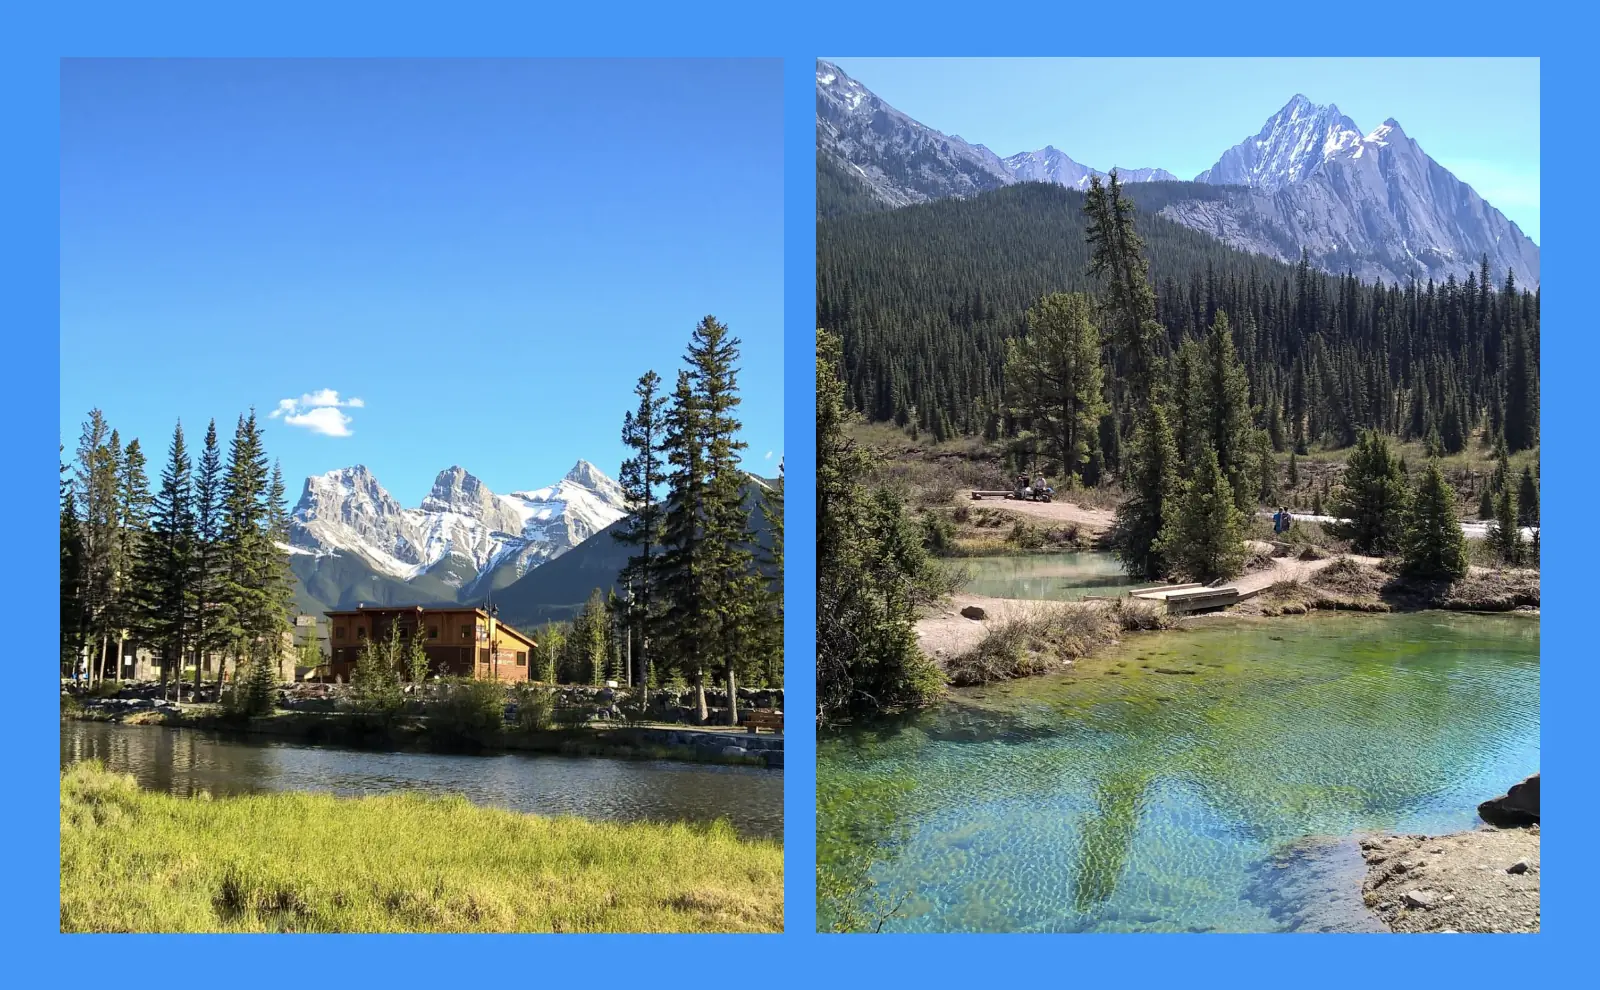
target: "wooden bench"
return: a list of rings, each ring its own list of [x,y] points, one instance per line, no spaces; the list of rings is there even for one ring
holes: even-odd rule
[[[744,723],[751,733],[758,733],[762,728],[767,729],[777,734],[782,734],[783,728],[783,716],[781,712],[762,710],[751,710],[744,716]]]

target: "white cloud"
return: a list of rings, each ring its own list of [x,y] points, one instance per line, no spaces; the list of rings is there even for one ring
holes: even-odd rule
[[[770,460],[773,456],[773,451],[769,450],[764,456],[764,460]]]
[[[349,436],[352,432],[349,427],[353,419],[340,408],[364,408],[364,401],[359,398],[341,399],[337,391],[325,388],[313,393],[306,393],[297,398],[286,398],[279,401],[277,407],[269,414],[269,418],[282,418],[286,425],[303,427],[320,434],[330,436]]]

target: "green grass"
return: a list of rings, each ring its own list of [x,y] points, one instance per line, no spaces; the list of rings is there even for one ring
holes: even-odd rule
[[[65,932],[777,932],[782,930],[782,847],[775,842],[740,839],[728,825],[620,824],[532,816],[474,806],[464,799],[397,795],[353,799],[297,792],[221,798],[185,798],[141,790],[132,779],[83,762],[61,774],[61,930]]]

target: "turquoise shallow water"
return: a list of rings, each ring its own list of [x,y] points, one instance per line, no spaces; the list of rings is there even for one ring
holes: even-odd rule
[[[1306,846],[1371,830],[1442,832],[1473,827],[1478,803],[1539,768],[1538,618],[1419,613],[1382,616],[1342,614],[1267,621],[1222,620],[1189,632],[1140,635],[1063,677],[1039,678],[962,694],[935,710],[819,739],[819,866],[830,883],[819,904],[819,920],[827,926],[846,904],[865,918],[899,905],[885,931],[1283,931],[1303,926],[1291,888],[1304,871],[1281,868]],[[1323,877],[1321,897],[1358,879]]]
[[[990,597],[1042,600],[1076,600],[1088,595],[1117,595],[1134,583],[1111,554],[1100,552],[1071,552],[1038,554],[965,557],[954,562],[970,576],[962,589],[968,593]]]

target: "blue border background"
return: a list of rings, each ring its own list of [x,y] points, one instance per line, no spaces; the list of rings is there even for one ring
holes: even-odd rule
[[[63,3],[9,14],[0,44],[0,107],[6,138],[0,233],[13,426],[3,432],[15,616],[5,678],[13,699],[0,726],[11,752],[9,811],[0,822],[10,883],[0,903],[10,982],[23,987],[58,979],[225,981],[235,986],[334,981],[378,984],[583,981],[808,986],[818,982],[970,984],[1010,978],[1055,985],[1080,982],[1307,985],[1390,982],[1414,973],[1432,986],[1459,979],[1538,978],[1578,967],[1597,912],[1595,856],[1579,844],[1595,821],[1587,687],[1594,661],[1579,600],[1583,497],[1594,466],[1591,384],[1596,368],[1596,331],[1576,304],[1600,253],[1582,234],[1595,230],[1595,196],[1586,186],[1595,148],[1590,14],[1563,17],[1543,4],[1350,2],[1293,6],[1237,3],[1205,8],[1162,0],[1130,5],[1039,7],[942,3],[812,5],[701,4],[695,10],[622,2],[586,8],[453,3],[430,9],[398,3],[330,6],[295,1],[253,6]],[[813,708],[814,506],[814,57],[818,55],[1541,55],[1544,108],[1555,125],[1543,138],[1543,158],[1554,162],[1542,245],[1557,248],[1541,272],[1556,287],[1544,347],[1544,516],[1555,520],[1557,538],[1543,548],[1552,606],[1543,631],[1554,661],[1544,669],[1544,734],[1553,744],[1551,872],[1542,896],[1551,913],[1537,944],[1488,938],[1343,940],[1257,936],[1015,936],[979,945],[980,936],[823,937],[814,929],[814,743],[806,717]],[[58,401],[58,57],[66,55],[783,56],[786,60],[786,461],[791,509],[787,515],[787,676],[791,713],[786,776],[786,934],[779,936],[573,936],[530,940],[513,936],[300,937],[292,943],[264,945],[246,936],[63,937],[58,930],[58,832],[48,816],[57,798],[56,720],[42,699],[55,690],[48,661],[27,645],[57,608],[48,566],[56,507],[54,435]]]

